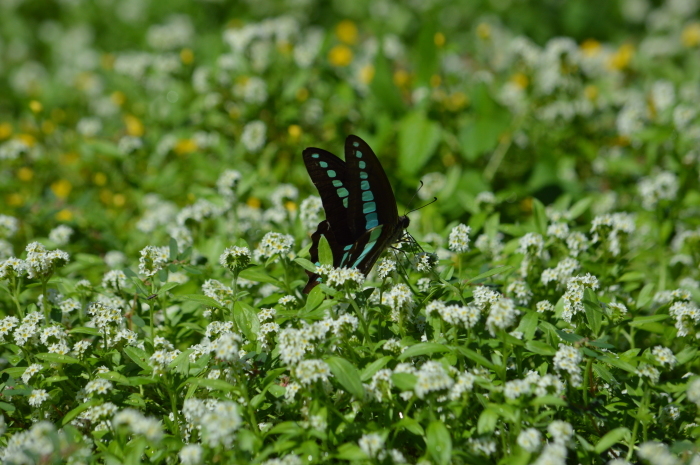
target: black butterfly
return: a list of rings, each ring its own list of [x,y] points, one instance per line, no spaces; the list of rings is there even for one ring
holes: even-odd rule
[[[345,142],[345,162],[328,151],[312,147],[304,150],[303,157],[307,170],[321,197],[326,216],[312,236],[311,261],[318,265],[318,246],[321,236],[325,236],[332,250],[334,267],[349,267],[356,268],[366,275],[385,249],[400,239],[404,230],[410,225],[408,216],[399,217],[395,199],[390,183],[377,157],[367,143],[357,136],[349,135]],[[309,293],[320,281],[318,274],[307,272],[309,279],[303,293]]]

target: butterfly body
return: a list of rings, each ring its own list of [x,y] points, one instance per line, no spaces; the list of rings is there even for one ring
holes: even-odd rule
[[[311,261],[318,264],[318,246],[321,236],[326,237],[331,248],[334,267],[356,268],[366,275],[385,249],[401,238],[410,221],[407,216],[399,216],[392,188],[378,159],[368,144],[358,137],[351,135],[345,141],[345,161],[324,150],[312,147],[304,150],[303,157],[308,172],[319,192],[327,218],[319,224],[317,230],[312,234]],[[307,293],[320,282],[320,276],[308,271],[309,281],[303,291]]]

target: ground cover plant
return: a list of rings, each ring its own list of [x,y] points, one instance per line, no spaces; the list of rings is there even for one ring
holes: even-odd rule
[[[319,463],[698,464],[700,395],[698,340],[700,285],[700,26],[697,1],[487,2],[312,1],[188,2],[28,0],[0,2],[0,462],[8,464],[47,463]],[[309,261],[310,236],[325,214],[300,157],[303,148],[316,145],[339,155],[346,135],[357,134],[373,148],[388,174],[402,213],[438,197],[438,201],[411,214],[410,235],[383,256],[366,279],[354,269],[333,269],[330,248],[321,240],[318,267]],[[303,295],[307,271],[320,271],[324,282]]]

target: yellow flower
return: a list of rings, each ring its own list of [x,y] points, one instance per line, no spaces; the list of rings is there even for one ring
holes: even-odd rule
[[[36,144],[36,139],[35,137],[27,133],[17,134],[17,139],[18,139],[25,143],[27,146],[32,147]]]
[[[183,64],[188,65],[192,63],[194,59],[194,54],[192,50],[188,48],[185,48],[180,51],[180,58]]]
[[[72,189],[72,185],[70,181],[63,179],[51,183],[51,190],[59,199],[63,199],[67,198],[70,193]]]
[[[437,74],[433,74],[430,79],[430,84],[432,87],[436,87],[440,86],[442,80],[440,76]]]
[[[67,209],[63,209],[58,212],[57,212],[55,216],[56,220],[60,221],[61,222],[67,222],[72,220],[73,218],[73,212]]]
[[[291,138],[295,140],[299,138],[301,136],[302,130],[300,126],[295,124],[289,125],[288,132]]]
[[[115,91],[110,95],[110,99],[114,104],[118,106],[122,106],[124,103],[126,99],[126,97],[124,93],[120,91]]]
[[[598,98],[599,92],[599,90],[597,86],[590,84],[592,85],[587,85],[584,89],[584,93],[585,97],[589,100],[594,101]]]
[[[684,28],[681,35],[681,41],[684,46],[689,47],[697,47],[700,43],[700,22],[693,22]]]
[[[523,90],[528,87],[529,84],[529,80],[527,76],[523,73],[516,73],[511,77],[510,81],[514,84],[520,89]]]
[[[115,207],[122,207],[124,206],[126,202],[126,198],[124,194],[115,194],[113,197],[113,203]]]
[[[601,52],[602,48],[601,44],[597,40],[591,39],[586,39],[580,46],[581,51],[585,56],[592,57],[597,55]]]
[[[124,121],[126,125],[126,129],[127,133],[131,136],[139,137],[143,136],[144,132],[144,127],[142,122],[136,117],[132,115],[124,115]]]
[[[0,123],[0,140],[3,140],[8,138],[12,135],[13,131],[13,128],[11,124],[7,122],[2,122],[4,123]]]
[[[347,44],[352,45],[357,42],[358,34],[358,30],[354,22],[347,20],[342,20],[336,27],[336,34],[339,40]]]
[[[33,100],[29,102],[29,107],[32,112],[37,113],[41,112],[43,108],[43,106],[40,101],[35,100]]]
[[[108,189],[102,189],[99,194],[99,198],[102,203],[106,205],[110,205],[112,202],[113,195],[111,191]]]
[[[398,69],[393,75],[393,80],[394,84],[398,87],[403,87],[407,85],[409,81],[410,77],[409,73],[402,69]]]
[[[261,205],[261,203],[259,199],[255,197],[249,197],[246,202],[248,206],[249,206],[255,209],[259,209]]]
[[[309,95],[309,93],[307,89],[303,87],[297,90],[296,97],[298,101],[303,102],[308,99]]]
[[[174,152],[178,155],[182,155],[194,152],[198,149],[197,143],[192,139],[180,139],[176,144],[174,148]]]
[[[453,93],[446,99],[445,104],[446,108],[451,111],[459,111],[465,107],[469,104],[469,98],[464,92],[458,91]]]
[[[488,40],[491,36],[491,26],[486,23],[480,23],[477,27],[476,32],[478,37],[484,40]]]
[[[331,64],[335,66],[348,66],[352,61],[353,57],[353,53],[351,49],[345,45],[336,45],[329,51],[328,58]]]
[[[41,125],[42,132],[47,135],[53,133],[55,129],[55,126],[53,122],[49,120],[44,120]]]
[[[434,42],[437,47],[441,47],[445,45],[446,39],[444,34],[440,32],[436,32],[434,36]]]
[[[59,161],[60,164],[65,166],[66,165],[71,165],[77,162],[79,158],[79,155],[75,152],[68,152],[61,155]]]
[[[103,54],[100,59],[101,65],[103,69],[107,70],[111,70],[113,67],[115,60],[115,56],[112,54],[107,53],[109,54]]]
[[[363,84],[367,84],[371,83],[374,77],[375,73],[375,69],[373,65],[367,64],[360,69],[359,74],[359,79]]]
[[[95,185],[100,186],[104,186],[107,182],[107,177],[104,173],[100,172],[98,172],[93,175],[93,181]]]
[[[22,167],[18,170],[17,174],[18,178],[22,181],[26,182],[30,181],[33,177],[34,176],[34,172],[31,168],[27,167]]]
[[[24,204],[24,199],[22,195],[18,193],[13,193],[6,196],[6,202],[8,206],[12,206],[15,207],[20,206]]]
[[[294,202],[290,200],[285,203],[285,207],[288,211],[293,212],[297,210],[297,204]]]
[[[626,68],[629,64],[634,54],[634,46],[630,44],[623,44],[613,55],[610,59],[609,65],[612,69],[619,70]]]

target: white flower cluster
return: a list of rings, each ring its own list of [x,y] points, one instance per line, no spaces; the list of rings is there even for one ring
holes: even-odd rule
[[[293,368],[292,373],[302,385],[309,385],[317,381],[326,382],[331,375],[330,368],[324,361],[315,359],[311,359],[307,360],[302,360]]]
[[[63,251],[59,250],[48,251],[43,245],[37,242],[31,242],[26,248],[27,256],[25,260],[27,267],[27,274],[30,279],[45,279],[51,276],[57,267],[65,265],[69,259],[69,254]]]
[[[469,234],[471,231],[470,227],[460,223],[452,229],[449,235],[448,241],[448,245],[449,249],[460,254],[469,250]]]
[[[380,279],[386,279],[390,274],[396,270],[396,262],[388,258],[383,258],[378,264],[375,269],[376,269],[377,274]]]
[[[230,271],[232,272],[236,272],[247,267],[251,259],[251,252],[247,247],[235,246],[227,247],[219,258],[219,263]]]
[[[204,220],[210,218],[215,218],[221,216],[225,211],[225,206],[219,206],[205,199],[198,199],[194,204],[184,207],[177,214],[175,220],[177,225],[182,226],[186,226],[187,221],[191,220],[196,223],[200,223]]]
[[[661,200],[667,200],[672,201],[676,199],[679,187],[679,183],[677,175],[672,172],[665,171],[652,176],[642,178],[639,182],[637,187],[642,200],[642,205],[644,209],[653,211]]]
[[[233,301],[233,289],[214,279],[209,279],[203,283],[202,288],[204,295],[217,301],[221,306],[225,306],[229,304]]]
[[[331,287],[338,289],[343,287],[347,284],[353,289],[358,287],[364,283],[365,275],[356,268],[344,268],[346,267],[335,268],[329,265],[317,266],[317,272],[322,278],[324,283]]]
[[[635,215],[626,213],[614,213],[612,214],[607,214],[595,217],[592,222],[591,235],[592,233],[592,243],[604,242],[609,252],[614,256],[618,256],[621,252],[624,238],[635,231]]]
[[[219,446],[230,447],[235,438],[235,432],[241,427],[242,423],[238,405],[234,401],[209,399],[205,400],[194,398],[189,398],[184,401],[182,412],[185,419],[188,423],[187,428],[190,430],[195,429],[199,431],[204,442],[211,447],[215,447]]]
[[[561,285],[566,284],[573,273],[580,269],[580,263],[575,259],[571,257],[566,257],[558,263],[556,267],[546,269],[542,272],[541,279],[542,283],[546,286],[551,282],[557,282]]]
[[[572,386],[576,387],[580,386],[582,380],[580,364],[583,358],[581,353],[576,348],[560,343],[559,348],[554,357],[553,361],[555,369],[559,371],[564,371],[569,374]]]
[[[681,301],[673,303],[669,309],[669,313],[675,320],[675,326],[677,329],[677,336],[680,337],[686,336],[695,331],[695,327],[700,321],[700,309],[694,302]]]
[[[516,309],[515,304],[512,299],[503,297],[491,303],[488,316],[486,321],[486,325],[491,335],[494,337],[499,330],[504,330],[515,324],[517,316],[522,312]]]
[[[598,282],[597,278],[589,273],[583,276],[576,276],[569,279],[567,283],[567,289],[563,297],[564,303],[564,310],[562,313],[562,318],[570,324],[574,315],[585,311],[583,302],[584,298],[584,292],[586,288],[594,290],[598,289]]]
[[[401,314],[407,314],[410,318],[412,315],[412,309],[414,308],[415,304],[411,290],[405,283],[399,283],[394,286],[387,292],[382,295],[381,303],[390,307],[391,311],[389,318],[393,321],[398,322]]]
[[[38,325],[44,318],[44,314],[39,312],[31,312],[23,319],[21,324],[14,332],[15,343],[20,347],[24,347],[27,342],[39,333],[40,330]]]
[[[268,232],[263,238],[254,253],[255,260],[259,260],[261,258],[270,258],[276,255],[284,256],[289,253],[294,245],[294,239],[291,235],[287,235],[275,232]]]
[[[320,197],[314,196],[309,196],[301,202],[299,209],[300,209],[300,217],[304,227],[310,230],[316,227],[321,220],[321,213],[323,210],[323,205]]]
[[[223,197],[227,199],[231,199],[235,198],[235,190],[238,184],[242,177],[241,172],[234,170],[225,170],[219,177],[216,182],[217,190],[219,194]]]
[[[516,399],[525,395],[534,395],[537,397],[543,397],[548,395],[559,396],[563,395],[565,389],[565,385],[558,376],[547,374],[541,376],[535,371],[530,370],[524,379],[511,380],[506,382],[504,386],[504,396],[509,399]]]
[[[442,320],[449,324],[466,328],[473,328],[478,322],[481,316],[481,310],[473,305],[469,305],[465,306],[456,304],[448,305],[442,300],[436,300],[429,303],[425,308],[426,316],[430,317],[433,313],[437,313]]]
[[[541,257],[543,251],[544,245],[544,241],[543,237],[539,234],[532,232],[526,234],[519,239],[519,246],[516,252],[527,256],[528,257]]]
[[[153,276],[166,266],[165,265],[170,261],[170,252],[168,247],[148,246],[141,250],[141,256],[139,260],[139,272],[149,277]]]
[[[115,414],[112,420],[113,427],[117,429],[122,426],[128,428],[133,434],[145,436],[149,441],[158,442],[163,438],[164,434],[161,421],[154,418],[147,417],[137,410],[128,408]]]

